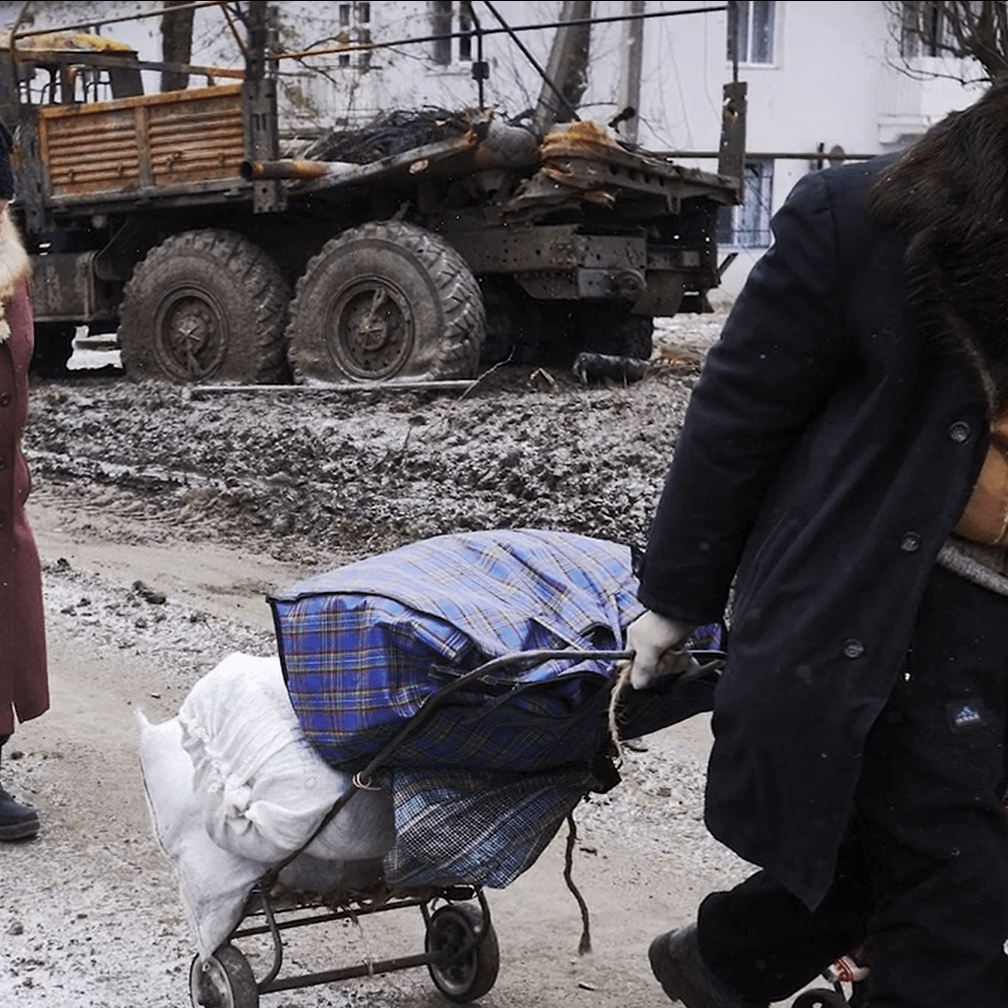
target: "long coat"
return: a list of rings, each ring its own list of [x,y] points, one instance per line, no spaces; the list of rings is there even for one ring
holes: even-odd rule
[[[20,440],[27,416],[28,372],[33,345],[33,314],[25,276],[26,261],[13,227],[5,215],[0,223],[0,303],[7,303],[6,319],[11,335],[0,344],[0,736],[13,732],[15,710],[21,722],[41,715],[49,706],[40,565],[34,539],[25,515],[25,503],[31,487],[29,471],[20,450]]]
[[[670,617],[704,624],[722,615],[734,577],[729,657],[715,696],[714,741],[708,772],[705,819],[711,832],[744,858],[765,868],[812,908],[820,902],[832,878],[839,844],[850,813],[866,734],[885,703],[904,662],[918,606],[937,553],[964,510],[985,455],[990,425],[975,374],[965,355],[922,334],[908,292],[902,238],[871,221],[862,206],[879,162],[811,174],[800,182],[774,220],[775,243],[752,272],[696,385],[654,523],[642,575],[641,602]]]

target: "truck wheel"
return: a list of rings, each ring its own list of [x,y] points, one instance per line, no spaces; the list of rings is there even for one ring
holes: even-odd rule
[[[479,283],[482,293],[486,316],[486,335],[480,363],[490,365],[509,360],[514,364],[531,364],[537,362],[542,338],[546,325],[543,312],[535,300],[525,293],[510,276],[492,275],[480,279]]]
[[[642,360],[650,359],[653,351],[653,319],[648,316],[631,315],[627,308],[619,306],[582,304],[579,309],[578,322],[581,338],[581,347],[583,351],[630,357]]]
[[[476,280],[461,256],[438,236],[407,223],[389,221],[366,224],[348,231],[329,241],[309,263],[297,286],[288,331],[290,365],[296,382],[423,380],[467,378],[474,376],[485,336],[485,309]]]
[[[290,293],[280,270],[263,251],[239,234],[218,230],[198,230],[173,235],[153,249],[136,268],[124,291],[119,332],[123,366],[132,378],[158,377],[181,382],[221,381],[248,384],[281,382],[287,378],[284,353],[284,330]]]

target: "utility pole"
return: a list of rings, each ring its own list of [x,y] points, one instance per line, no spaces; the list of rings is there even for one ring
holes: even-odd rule
[[[744,183],[747,111],[747,83],[738,79],[738,56],[737,47],[739,27],[737,0],[728,0],[728,30],[729,52],[733,68],[733,80],[723,86],[722,127],[719,147],[718,174],[736,179],[738,200],[742,203],[745,194]]]
[[[624,140],[636,145],[638,138],[644,21],[639,17],[633,17],[622,24],[622,53],[618,94],[618,114],[621,119],[620,132]],[[630,16],[644,14],[644,0],[624,0],[624,13]]]
[[[279,141],[277,115],[276,59],[273,55],[276,42],[276,31],[273,17],[266,0],[250,0],[248,11],[248,29],[249,37],[245,78],[242,89],[242,104],[246,145],[246,159],[250,161],[273,161],[279,158]],[[286,197],[280,180],[256,181],[253,186],[253,213],[277,212],[286,209]]]

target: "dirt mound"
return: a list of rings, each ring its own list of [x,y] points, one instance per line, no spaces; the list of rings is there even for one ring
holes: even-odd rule
[[[719,320],[713,318],[693,341],[660,334],[650,376],[635,385],[583,385],[567,372],[515,367],[495,369],[469,392],[341,392],[304,388],[275,391],[204,392],[196,388],[88,377],[35,385],[25,446],[40,492],[76,502],[80,523],[94,507],[129,517],[128,537],[176,535],[230,542],[314,566],[326,555],[340,562],[432,535],[493,527],[545,527],[636,543],[643,542],[709,334]]]

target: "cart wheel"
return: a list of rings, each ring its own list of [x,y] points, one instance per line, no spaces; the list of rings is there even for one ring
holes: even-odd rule
[[[500,961],[498,941],[492,924],[488,924],[486,932],[479,944],[460,955],[456,954],[479,937],[483,924],[483,914],[474,908],[460,905],[449,905],[438,909],[431,917],[426,934],[425,947],[426,952],[440,952],[445,955],[439,962],[429,964],[428,969],[435,985],[449,1000],[462,1003],[481,997],[491,989],[498,975]]]
[[[199,956],[194,957],[190,969],[190,997],[193,1008],[259,1008],[259,993],[252,970],[245,956],[234,946],[226,944],[219,947],[205,963],[201,963]]]
[[[792,1008],[849,1008],[849,1003],[843,995],[833,990],[818,989],[803,993],[792,1003]]]

